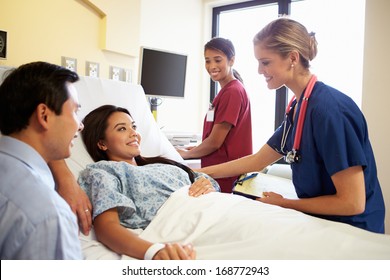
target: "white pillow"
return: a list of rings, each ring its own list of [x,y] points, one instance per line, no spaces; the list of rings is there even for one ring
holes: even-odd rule
[[[292,173],[291,166],[288,164],[276,164],[276,163],[274,164],[269,166],[267,172],[265,173],[276,176],[281,177],[292,180]]]
[[[110,104],[126,108],[131,114],[137,125],[137,129],[142,138],[141,143],[141,154],[146,157],[155,156],[163,156],[180,162],[184,162],[182,158],[159,128],[152,115],[144,92],[141,86],[124,82],[105,79],[99,79],[91,77],[80,77],[79,81],[74,84],[78,92],[79,101],[81,105],[81,109],[79,115],[82,119],[92,110],[102,105]],[[72,150],[72,154],[70,158],[66,160],[73,174],[77,177],[80,171],[89,163],[93,162],[86,150],[82,142],[81,137],[78,137]]]

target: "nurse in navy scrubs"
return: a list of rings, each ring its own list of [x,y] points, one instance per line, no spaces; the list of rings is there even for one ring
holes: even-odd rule
[[[317,55],[317,42],[313,33],[309,33],[305,27],[296,21],[286,18],[280,18],[266,25],[254,38],[254,51],[258,64],[258,72],[265,77],[269,89],[275,89],[285,86],[295,94],[287,107],[285,120],[261,149],[255,154],[222,164],[207,167],[200,170],[215,178],[224,177],[260,170],[283,157],[291,166],[294,185],[299,199],[287,199],[276,193],[268,192],[259,201],[297,210],[326,219],[345,223],[377,233],[384,233],[385,206],[381,189],[377,176],[376,164],[368,133],[367,123],[361,111],[351,98],[337,90],[317,80],[309,69],[309,62]]]

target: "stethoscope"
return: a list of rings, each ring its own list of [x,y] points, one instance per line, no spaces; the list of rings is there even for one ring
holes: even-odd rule
[[[294,142],[292,150],[288,152],[284,158],[286,162],[290,164],[292,163],[296,163],[300,162],[302,158],[299,152],[300,145],[302,134],[305,117],[309,98],[312,92],[312,90],[318,78],[314,75],[312,75],[306,88],[302,101],[300,112],[298,118],[296,130],[294,138]],[[289,113],[292,108],[292,104],[295,100],[295,96],[293,96],[288,105],[286,109],[286,119],[284,122],[284,126],[282,139],[281,144],[281,151],[283,151],[286,141],[287,136],[291,127],[291,124],[286,132],[286,128],[287,118]]]

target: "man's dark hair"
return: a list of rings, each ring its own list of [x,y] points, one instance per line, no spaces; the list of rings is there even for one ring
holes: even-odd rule
[[[59,116],[61,113],[63,104],[70,97],[66,85],[67,82],[73,83],[79,80],[79,76],[74,72],[63,67],[45,62],[32,62],[6,72],[4,81],[0,86],[0,130],[2,134],[6,135],[23,130],[28,126],[30,118],[37,106],[42,103],[45,104]]]

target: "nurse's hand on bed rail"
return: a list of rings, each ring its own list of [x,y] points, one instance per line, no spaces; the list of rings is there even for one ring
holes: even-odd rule
[[[196,257],[196,252],[191,244],[183,245],[176,243],[167,243],[164,248],[160,250],[154,255],[153,260],[194,260]]]
[[[189,195],[192,196],[197,197],[211,192],[215,192],[216,191],[212,185],[211,181],[208,179],[204,177],[200,177],[190,186],[189,191]]]

